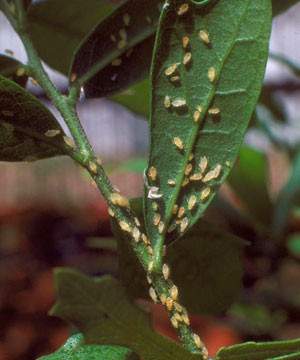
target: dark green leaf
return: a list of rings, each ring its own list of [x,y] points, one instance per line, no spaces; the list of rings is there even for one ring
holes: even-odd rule
[[[259,95],[264,75],[267,57],[271,23],[271,0],[211,1],[198,4],[194,1],[187,1],[189,8],[183,15],[177,15],[183,1],[175,0],[163,12],[160,21],[152,70],[152,104],[150,130],[150,151],[147,175],[150,188],[145,187],[144,198],[148,238],[152,240],[153,245],[161,246],[165,237],[172,238],[182,234],[197,221],[216,193],[219,187],[224,181],[235,161],[248,123]],[[157,227],[152,224],[155,214],[153,206],[155,194],[162,196],[156,200],[165,230],[160,234]],[[185,214],[181,217],[182,221],[170,235],[167,231],[176,221],[173,211],[175,204],[185,208]],[[200,174],[199,160],[205,157],[208,161],[208,165],[202,167],[203,179],[192,182],[191,175]],[[183,37],[189,37],[187,48],[183,47]],[[149,176],[152,167],[156,169],[157,175]],[[179,76],[178,80],[173,81],[172,76]],[[174,181],[176,185],[170,185],[169,180]],[[188,59],[186,66],[183,59]],[[192,205],[195,198],[197,204]],[[190,60],[186,55],[191,54]],[[203,111],[198,110],[199,105]],[[192,206],[192,211],[187,209]]]
[[[291,340],[293,341],[270,342],[262,343],[258,343],[250,342],[232,346],[227,348],[223,348],[218,351],[215,360],[259,360],[284,359],[293,360],[300,359],[300,340]],[[284,357],[289,354],[291,356]]]
[[[27,15],[30,27],[29,28],[30,34],[39,55],[49,66],[67,75],[69,71],[73,55],[80,42],[99,20],[111,11],[112,6],[97,0],[50,0],[35,2],[28,10]]]
[[[239,254],[240,248],[247,243],[236,236],[217,228],[213,225],[201,220],[187,233],[183,236],[182,240],[174,243],[168,247],[165,262],[170,265],[172,272],[172,278],[178,287],[181,295],[180,301],[191,313],[212,314],[220,313],[228,308],[235,299],[239,292],[241,283],[242,269]],[[149,298],[148,291],[149,286],[145,277],[145,272],[139,263],[132,249],[126,240],[118,225],[112,223],[112,229],[118,242],[120,265],[119,277],[122,283],[133,298]],[[142,202],[141,197],[130,201],[131,207],[138,216],[143,227],[142,210]]]
[[[96,279],[91,278],[72,269],[57,269],[55,273],[56,290],[58,301],[51,312],[54,315],[69,321],[73,324],[84,334],[86,344],[93,344],[125,346],[142,356],[146,360],[192,360],[201,359],[200,355],[192,354],[179,345],[172,341],[153,331],[146,315],[142,310],[132,304],[127,298],[124,289],[115,279],[110,276],[106,276]]]
[[[54,353],[40,358],[37,360],[103,360],[124,360],[129,359],[129,357],[132,353],[130,350],[123,347],[111,346],[88,345],[84,346],[84,340],[82,334],[78,334],[69,338],[63,346],[58,350]]]
[[[76,53],[73,63],[71,73],[76,75],[78,86],[84,85],[85,92],[87,97],[98,97],[109,96],[130,86],[142,80],[149,75],[155,32],[162,2],[161,0],[125,0],[121,4],[115,11],[104,20],[98,24],[82,43]]]
[[[232,170],[228,178],[228,182],[243,203],[248,213],[255,219],[266,224],[270,224],[272,209],[273,209],[266,184],[268,171],[268,165],[265,156],[261,153],[248,147],[243,146],[240,151],[239,156],[239,160]]]
[[[276,16],[282,13],[299,2],[299,0],[272,0],[273,16]]]
[[[24,73],[25,71],[23,64],[16,60],[11,57],[3,55],[0,55],[0,75],[1,75],[19,84],[20,86],[25,87],[27,82],[28,77],[26,75],[22,74],[24,68]],[[21,75],[17,75],[17,72],[21,72]]]
[[[65,146],[63,138],[64,133],[59,124],[52,114],[40,101],[30,94],[20,86],[4,77],[0,76],[0,161],[33,161],[60,155],[65,154]],[[58,130],[61,132],[54,137],[48,137],[45,133],[49,130]]]

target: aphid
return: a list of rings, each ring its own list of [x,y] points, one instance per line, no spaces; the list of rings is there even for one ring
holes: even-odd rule
[[[161,294],[160,299],[162,305],[165,305],[166,303],[166,295],[165,294]]]
[[[163,258],[166,254],[167,249],[166,245],[163,245],[162,252],[162,253]]]
[[[208,44],[210,43],[210,39],[209,34],[206,30],[200,30],[199,33],[200,38],[206,43]]]
[[[128,223],[124,221],[120,221],[120,223],[119,223],[122,230],[123,230],[130,233],[132,230]]]
[[[202,106],[198,105],[197,108],[197,110],[201,113],[202,113],[202,109],[203,111]]]
[[[135,242],[138,243],[140,238],[140,230],[136,227],[134,227],[133,232],[132,234]]]
[[[153,250],[151,246],[148,246],[147,249],[149,254],[152,255],[153,255]]]
[[[170,269],[168,265],[166,264],[164,264],[162,268],[162,272],[165,280],[167,280],[169,277],[170,273]]]
[[[152,284],[152,281],[149,275],[147,273],[147,282],[150,284]]]
[[[202,344],[200,337],[196,334],[193,334],[193,338],[197,347],[200,348],[201,348]]]
[[[194,158],[194,154],[192,152],[189,156],[189,161],[190,161]]]
[[[173,232],[176,228],[177,225],[176,222],[173,222],[169,227],[167,231],[169,233]]]
[[[185,217],[182,221],[180,225],[180,228],[181,232],[184,232],[186,229],[189,223],[189,221],[187,217]]]
[[[215,68],[214,67],[210,67],[208,71],[208,76],[210,81],[213,82],[215,80],[216,72]]]
[[[114,59],[111,64],[113,66],[120,66],[122,62],[123,61],[119,58],[115,59]]]
[[[184,207],[180,207],[178,212],[178,216],[177,214],[178,218],[181,218],[185,213],[185,208]]]
[[[148,244],[148,239],[146,235],[144,234],[142,234],[142,239],[145,244]]]
[[[186,48],[187,48],[188,45],[190,40],[189,37],[184,37],[182,40],[183,47]]]
[[[54,137],[60,133],[60,130],[48,130],[45,132],[45,136],[50,137]]]
[[[112,209],[109,207],[108,210],[108,214],[112,217],[116,216],[115,215]]]
[[[126,52],[125,55],[126,57],[130,57],[134,50],[133,48],[129,48]]]
[[[152,186],[154,187],[150,187],[148,193],[148,198],[153,199],[157,199],[162,197],[164,195],[162,194],[157,194],[157,192],[159,189],[160,188],[156,187]]]
[[[196,196],[194,195],[193,195],[189,198],[188,205],[188,209],[191,210],[193,209],[196,204],[197,200]]]
[[[177,147],[178,148],[181,150],[183,150],[183,145],[182,141],[179,137],[175,137],[173,140],[173,142]]]
[[[174,65],[171,65],[165,69],[165,75],[169,76],[173,74],[176,70],[178,66],[177,64],[172,64]]]
[[[174,82],[179,81],[180,78],[177,74],[176,76],[172,76],[170,79],[171,82]]]
[[[220,112],[219,108],[212,108],[208,110],[208,113],[212,115],[216,115],[220,113]]]
[[[152,205],[153,210],[156,211],[158,210],[158,204],[155,202],[153,202]]]
[[[182,187],[186,187],[184,186],[188,185],[189,181],[188,177],[187,179],[186,177],[182,183]]]
[[[148,15],[147,14],[146,18],[145,18],[147,23],[150,24],[152,23],[151,17]]]
[[[187,52],[184,56],[183,60],[183,64],[185,65],[189,63],[192,57],[192,54],[189,52]]]
[[[110,195],[110,201],[115,205],[117,204],[121,206],[122,207],[129,207],[129,203],[127,198],[124,196],[123,196],[116,192],[115,192]]]
[[[171,179],[170,180],[169,178],[168,183],[170,186],[175,186],[176,185],[176,181]]]
[[[193,168],[192,164],[188,164],[185,170],[185,175],[187,175],[191,172]]]
[[[213,179],[218,177],[221,171],[221,167],[222,168],[220,164],[218,165],[212,170],[208,172],[202,181],[205,183]]]
[[[90,161],[89,162],[89,167],[91,171],[95,174],[97,174],[98,170],[97,171],[97,166],[94,162]]]
[[[121,39],[126,40],[127,38],[127,34],[125,29],[120,29],[119,33],[121,38]]]
[[[183,219],[178,219],[180,220],[176,220],[176,224],[178,225],[181,224],[182,220]]]
[[[151,260],[148,265],[148,271],[151,272],[152,272],[154,263],[153,260]]]
[[[5,49],[5,52],[7,55],[14,56],[14,52],[13,51],[9,49]]]
[[[157,296],[155,291],[153,287],[150,287],[149,292],[149,294],[151,298],[154,303],[157,303]]]
[[[77,76],[77,74],[76,73],[72,73],[71,76],[70,81],[73,82],[76,80]]]
[[[200,199],[203,201],[204,200],[209,196],[211,191],[210,187],[206,187],[201,193]]]
[[[171,296],[174,301],[176,301],[178,297],[178,289],[176,285],[173,285],[170,289],[169,291]]]
[[[200,113],[197,109],[194,113],[193,117],[195,122],[198,122],[200,118],[201,113]]]
[[[183,310],[182,306],[178,303],[179,302],[174,301],[174,305],[175,309],[179,312],[182,312]]]
[[[181,107],[186,106],[186,100],[182,99],[177,99],[173,101],[172,102],[172,106],[175,107]]]
[[[156,180],[157,172],[156,168],[152,166],[149,170],[149,174],[152,180],[154,181]]]
[[[186,3],[185,3],[181,5],[178,10],[177,14],[180,16],[184,14],[188,11],[189,7],[190,6]]]
[[[134,218],[134,219],[136,226],[140,226],[140,223],[137,217]]]
[[[227,159],[226,164],[229,168],[231,165],[231,164]]]
[[[130,22],[130,15],[126,13],[125,15],[124,13],[123,20],[125,26],[129,26]]]
[[[161,221],[158,226],[158,232],[161,234],[163,232],[164,228],[164,223]]]
[[[63,136],[64,142],[70,147],[74,149],[75,149],[75,145],[73,141],[70,137],[66,136]]]
[[[180,314],[176,312],[174,315],[174,317],[175,317],[177,321],[182,322],[183,320],[183,319]]]
[[[118,42],[117,47],[119,50],[120,50],[127,46],[127,41],[126,39],[122,39]]]
[[[173,209],[172,213],[175,215],[177,213],[178,209],[178,205],[176,203],[173,207]]]
[[[190,321],[188,315],[185,313],[183,313],[182,316],[182,318],[185,324],[189,326],[190,325]]]
[[[203,157],[202,156],[199,163],[200,169],[202,173],[205,172],[206,169],[208,164],[208,160],[206,156]]]
[[[100,157],[99,156],[96,158],[96,162],[99,163],[97,164],[101,166],[102,165],[102,161]]]
[[[8,110],[3,110],[1,111],[2,115],[3,115],[7,117],[11,117],[15,115],[14,114],[12,111]]]
[[[173,299],[169,297],[167,297],[166,302],[166,306],[169,311],[171,311],[173,307]]]
[[[166,95],[164,101],[164,105],[167,109],[168,108],[172,105],[171,104],[170,96]]]
[[[158,214],[155,214],[153,221],[154,226],[158,226],[159,223],[161,219],[161,215],[157,213]]]
[[[171,322],[174,328],[178,328],[178,323],[177,319],[173,316],[171,318]]]
[[[24,75],[25,71],[25,68],[23,67],[21,67],[17,69],[16,74],[17,76],[21,76]]]
[[[195,173],[194,175],[190,176],[189,180],[190,179],[192,181],[197,181],[202,179],[203,175],[200,173]]]
[[[115,41],[117,40],[115,35],[114,34],[110,34],[110,37],[113,42],[117,42]]]

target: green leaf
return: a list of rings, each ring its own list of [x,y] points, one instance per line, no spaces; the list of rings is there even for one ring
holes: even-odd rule
[[[99,360],[103,359],[108,360],[124,360],[128,359],[132,352],[124,347],[110,346],[88,345],[84,346],[84,339],[82,334],[78,334],[69,338],[61,348],[54,353],[40,358],[37,360]]]
[[[40,57],[51,67],[67,75],[69,72],[73,55],[78,45],[90,30],[94,27],[97,22],[111,11],[112,5],[96,0],[49,0],[45,1],[34,2],[28,10],[26,15],[29,22],[29,30],[31,37]]]
[[[153,331],[146,315],[143,311],[131,303],[127,298],[124,290],[117,280],[110,276],[94,279],[71,269],[63,269],[55,270],[55,278],[56,290],[58,301],[51,311],[52,315],[58,316],[70,322],[74,325],[84,334],[86,344],[98,344],[124,346],[129,348],[140,355],[146,360],[192,360],[201,359],[200,355],[192,354],[179,345],[172,341]]]
[[[300,258],[300,233],[296,233],[288,237],[287,244],[288,250],[289,248],[290,253],[299,258]]]
[[[20,86],[4,77],[0,76],[0,161],[33,161],[60,155],[66,154],[62,128],[52,114],[40,101],[30,94]],[[54,137],[48,137],[45,133],[49,130],[58,130],[61,132]]]
[[[266,184],[268,171],[268,165],[265,156],[261,153],[255,150],[245,146],[243,146],[239,153],[239,160],[232,170],[228,178],[228,182],[243,203],[248,213],[255,219],[266,224],[270,223],[273,207],[268,193],[268,189]]]
[[[299,2],[299,0],[272,0],[272,6],[273,16],[275,16],[279,15],[293,6]]]
[[[0,75],[1,75],[19,84],[20,86],[25,87],[27,82],[28,77],[24,73],[23,75],[23,68],[25,73],[25,70],[23,64],[16,60],[11,57],[3,55],[0,55]],[[20,73],[21,71],[21,75],[17,75],[17,73],[18,69]]]
[[[239,254],[240,248],[247,243],[235,236],[218,228],[214,225],[201,220],[183,236],[182,241],[178,241],[168,246],[165,261],[170,267],[172,271],[172,279],[179,289],[181,303],[192,313],[207,314],[219,314],[228,308],[239,293],[242,276],[242,268]],[[119,274],[120,280],[132,298],[149,298],[149,292],[144,270],[138,261],[130,245],[112,218],[111,227],[118,241],[119,257]],[[142,209],[142,198],[130,199],[131,207],[140,220],[143,228]]]
[[[156,41],[152,72],[152,105],[150,127],[150,151],[147,175],[149,187],[145,184],[144,198],[147,232],[154,246],[160,247],[165,237],[171,239],[182,234],[197,221],[215,195],[219,187],[224,181],[235,161],[249,121],[260,92],[266,65],[271,24],[271,0],[207,1],[198,3],[190,0],[185,2],[190,6],[183,15],[178,15],[182,1],[174,0],[163,10]],[[185,209],[185,214],[181,217],[182,221],[170,235],[166,230],[176,221],[173,211],[175,204]],[[163,232],[159,233],[159,228],[152,224],[156,215],[153,206],[153,198],[161,196],[156,200],[164,228]],[[190,176],[201,176],[200,159],[203,159],[202,166],[203,177],[201,181],[192,181]],[[186,36],[190,39],[185,49],[182,42]],[[208,165],[204,164],[204,157],[208,160]],[[169,180],[176,183],[170,185]],[[152,179],[149,175],[152,169]]]
[[[76,74],[77,86],[84,85],[85,93],[88,98],[97,97],[109,96],[130,86],[146,78],[149,74],[155,33],[162,3],[162,0],[124,0],[109,16],[99,23],[83,41],[77,51],[73,61],[72,70],[70,75]]]
[[[284,359],[293,360],[300,359],[300,340],[293,340],[289,341],[273,342],[258,343],[250,342],[237,345],[231,346],[227,348],[221,348],[217,353],[215,359],[218,360],[259,360]]]

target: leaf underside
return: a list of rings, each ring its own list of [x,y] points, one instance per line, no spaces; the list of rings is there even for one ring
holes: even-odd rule
[[[40,101],[30,94],[20,86],[4,77],[0,76],[0,161],[33,161],[64,154],[63,150],[65,146],[63,138],[64,133],[59,124],[52,114]],[[61,132],[53,138],[47,138],[44,134],[49,130],[58,130]]]
[[[202,7],[194,1],[185,1],[188,5],[188,10],[182,15],[177,15],[183,1],[173,0],[163,11],[158,30],[152,69],[152,112],[150,122],[150,150],[147,174],[149,187],[159,187],[157,193],[163,196],[157,199],[149,198],[149,191],[145,183],[144,192],[144,201],[147,231],[154,244],[161,243],[163,238],[171,240],[179,237],[194,224],[204,211],[227,176],[235,161],[250,118],[259,95],[265,72],[271,24],[271,7],[270,0],[212,1]],[[202,157],[206,157],[208,161],[207,169],[202,168],[202,180],[194,181],[189,177],[201,173],[199,162]],[[222,166],[219,175],[206,182],[202,181],[210,171],[215,170],[217,166]],[[186,211],[179,220],[173,213],[175,203]],[[154,218],[159,212],[164,228],[159,234],[159,226],[154,226]],[[196,197],[196,204],[189,209],[189,201],[192,195]],[[209,38],[209,43],[202,38],[199,34],[200,30],[205,32]],[[170,76],[165,73],[175,63],[177,67]],[[190,59],[185,65],[183,60],[187,53],[192,54]],[[188,46],[183,46],[183,37],[189,37]],[[156,176],[151,176],[151,167],[156,169]],[[177,146],[179,137],[182,143],[182,150]],[[195,121],[196,116],[195,111],[200,111],[199,119]],[[177,184],[169,185],[169,179]],[[174,229],[170,234],[167,230],[171,231],[170,224]],[[177,106],[180,100],[183,105]],[[216,113],[210,115],[209,110]],[[173,76],[178,76],[175,81]]]
[[[3,55],[0,55],[0,75],[1,75],[19,84],[20,86],[25,87],[28,79],[28,76],[24,75],[17,75],[17,71],[22,68],[23,68],[23,65],[18,61],[11,57]]]

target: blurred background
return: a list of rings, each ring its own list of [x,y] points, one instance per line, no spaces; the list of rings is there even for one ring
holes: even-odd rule
[[[299,196],[300,178],[300,4],[274,19],[270,47],[270,54],[263,91],[250,124],[239,159],[230,177],[207,212],[206,218],[251,242],[242,256],[245,269],[244,286],[240,297],[227,313],[215,319],[194,315],[193,326],[202,336],[212,355],[220,346],[248,340],[277,340],[300,337],[300,200]],[[0,163],[0,360],[29,360],[54,351],[68,338],[69,326],[58,319],[48,317],[47,312],[55,301],[53,286],[52,269],[57,266],[70,266],[94,275],[106,273],[117,275],[118,267],[115,243],[112,239],[106,205],[101,195],[91,184],[88,174],[76,166],[72,160],[62,157],[30,163]],[[142,196],[142,172],[145,167],[148,147],[148,123],[146,118],[149,108],[146,91],[136,114],[119,104],[131,103],[135,89],[121,94],[123,98],[89,100],[81,101],[78,106],[79,116],[96,153],[102,158],[104,166],[112,182],[129,198]],[[26,56],[21,42],[0,12],[0,54],[7,54],[8,49],[13,51],[16,59],[26,62]],[[158,306],[154,312],[155,326],[167,335],[175,337],[162,310]],[[46,66],[48,73],[62,93],[68,92],[67,78]],[[58,114],[46,98],[41,88],[28,81],[27,89],[45,103],[59,119]],[[61,120],[62,127],[68,132]]]

